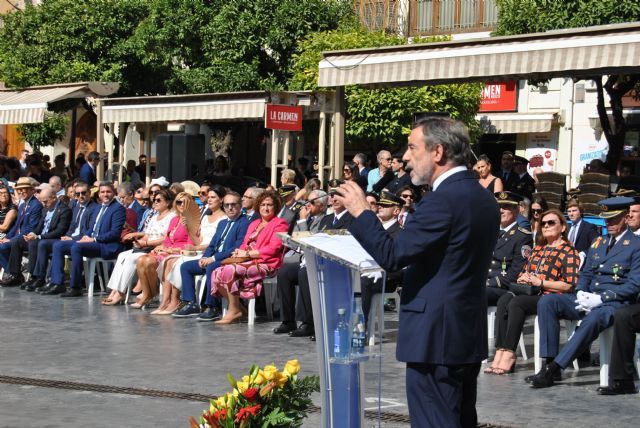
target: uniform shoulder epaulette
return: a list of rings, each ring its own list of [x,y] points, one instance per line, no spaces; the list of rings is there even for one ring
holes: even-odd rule
[[[532,234],[532,232],[531,231],[527,229],[522,227],[518,227],[518,230],[523,233],[528,234]]]

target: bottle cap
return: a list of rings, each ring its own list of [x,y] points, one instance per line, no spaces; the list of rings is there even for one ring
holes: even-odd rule
[[[340,315],[344,315],[346,311],[345,308],[339,308],[338,310],[338,314]]]

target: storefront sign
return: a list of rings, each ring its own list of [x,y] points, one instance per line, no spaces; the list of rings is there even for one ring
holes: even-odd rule
[[[554,171],[557,154],[557,133],[551,132],[547,133],[533,133],[527,134],[527,141],[525,157],[529,160],[528,169],[529,174],[533,176],[533,171],[541,169],[545,172],[549,172]]]
[[[285,105],[267,104],[266,107],[265,127],[268,129],[290,131],[302,131],[302,121],[303,111],[301,106],[291,106]]]
[[[479,112],[513,111],[517,111],[517,90],[516,81],[491,84],[487,84],[482,91],[482,94]]]
[[[572,175],[574,180],[578,181],[579,177],[585,172],[584,168],[594,159],[605,161],[607,156],[609,147],[606,139],[602,138],[599,140],[585,138],[577,140],[574,144],[574,158]]]

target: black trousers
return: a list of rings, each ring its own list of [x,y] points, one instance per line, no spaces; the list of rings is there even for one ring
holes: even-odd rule
[[[285,262],[278,272],[277,279],[277,283],[281,306],[280,313],[282,322],[289,322],[298,321],[313,325],[313,317],[307,272],[306,268],[300,268],[300,261],[298,257],[297,263],[291,260]],[[298,305],[296,305],[296,298],[295,287],[298,286],[300,294]]]
[[[487,301],[487,306],[496,306],[499,299],[504,295],[508,293],[508,290],[503,288],[493,287],[487,287],[486,289]]]
[[[23,252],[28,249],[28,244],[31,242],[35,242],[37,246],[37,240],[28,242],[24,240],[23,236],[19,236],[11,241],[11,249],[8,262],[9,270],[8,268],[8,273],[15,276],[21,273],[21,266],[22,262]],[[29,259],[30,268],[32,267],[31,256]],[[29,269],[30,273],[33,269]]]
[[[412,428],[445,428],[452,427],[473,428],[477,427],[476,399],[477,395],[477,378],[480,368],[480,363],[464,365],[437,365],[422,363],[407,363],[406,378],[407,398]]]
[[[307,275],[307,268],[305,267],[298,269],[298,278],[299,292],[300,294],[298,304],[296,308],[296,320],[314,326],[313,316],[313,312],[310,294],[309,281]]]
[[[615,312],[614,319],[614,335],[611,353],[611,360],[609,375],[610,380],[615,381],[633,381],[633,377],[635,372],[634,363],[634,358],[636,338],[636,333],[640,331],[640,304],[634,304],[619,309]]]
[[[524,325],[526,316],[537,314],[537,303],[541,296],[533,296],[521,295],[515,296],[511,293],[506,293],[498,300],[497,304],[495,330],[495,343],[496,349],[502,348],[509,349],[515,352],[517,348]]]

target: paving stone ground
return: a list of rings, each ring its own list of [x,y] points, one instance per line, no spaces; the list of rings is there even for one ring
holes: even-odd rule
[[[98,296],[67,299],[24,292],[14,288],[0,288],[0,377],[16,377],[208,395],[218,395],[228,390],[226,372],[241,376],[252,363],[282,365],[290,358],[298,358],[305,374],[317,373],[315,344],[304,338],[294,338],[273,335],[271,331],[279,323],[260,318],[255,326],[239,324],[222,327],[189,319],[175,319],[125,307],[102,307]],[[600,397],[595,394],[599,379],[597,367],[566,371],[567,380],[557,387],[545,390],[532,390],[522,380],[533,371],[533,361],[519,363],[515,374],[507,376],[479,375],[478,398],[479,420],[484,423],[513,427],[542,426],[573,427],[636,426],[640,410],[640,396]],[[187,427],[188,415],[198,415],[207,405],[196,401],[67,389],[0,382],[0,427]],[[404,365],[394,359],[397,318],[396,313],[386,313],[387,332],[383,346],[382,377],[377,377],[378,361],[367,363],[365,394],[368,408],[374,409],[380,380],[383,411],[408,415],[404,390]],[[320,413],[310,413],[304,427],[320,427]],[[526,335],[530,354],[533,333],[528,325]],[[396,423],[380,423],[385,428],[405,427],[409,425]],[[379,426],[376,420],[367,419],[365,427]]]

